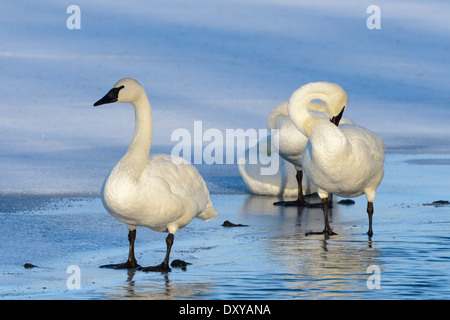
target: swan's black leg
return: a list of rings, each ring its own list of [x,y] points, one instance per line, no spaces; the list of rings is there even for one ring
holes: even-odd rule
[[[302,170],[298,170],[296,176],[298,184],[298,196],[297,200],[293,201],[281,201],[273,203],[273,205],[288,206],[296,206],[300,207],[304,206],[304,207],[308,206],[308,204],[305,200],[305,198],[303,194],[302,185],[303,174]]]
[[[368,237],[372,237],[373,233],[372,228],[372,218],[374,210],[373,207],[373,202],[368,202],[367,209],[368,216],[369,220],[369,228],[367,234],[370,236]]]
[[[100,266],[100,268],[104,268],[123,269],[129,269],[139,267],[135,258],[134,250],[134,246],[136,237],[136,229],[132,231],[129,231],[128,237],[129,241],[129,254],[127,262],[118,264],[114,264],[104,265]]]
[[[329,203],[329,199],[327,198],[323,198],[322,201],[322,207],[324,215],[324,225],[325,223],[324,230],[321,232],[312,232],[306,233],[306,235],[319,234],[324,234],[329,236],[333,235],[337,235],[331,228],[329,224],[328,215]]]
[[[329,235],[338,235],[334,232],[333,232],[329,224],[328,214],[329,202],[328,198],[324,198],[323,200],[322,198],[322,206],[324,214],[325,226],[323,232],[328,234]]]
[[[167,247],[166,255],[164,260],[160,265],[154,266],[144,267],[140,267],[139,270],[143,271],[164,272],[168,272],[172,270],[169,266],[169,258],[174,239],[174,234],[170,233],[169,233],[166,239],[166,243]]]

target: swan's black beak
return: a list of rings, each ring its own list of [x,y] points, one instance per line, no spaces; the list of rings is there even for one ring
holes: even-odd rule
[[[331,122],[337,126],[338,126],[341,119],[343,115],[345,109],[345,105],[342,110],[338,115],[333,117],[331,120]]]
[[[97,106],[110,103],[116,102],[118,99],[118,95],[120,90],[124,88],[123,84],[121,87],[111,89],[106,95],[95,103],[94,104],[93,106]]]

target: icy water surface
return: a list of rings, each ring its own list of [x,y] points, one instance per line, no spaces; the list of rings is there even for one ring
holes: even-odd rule
[[[280,208],[271,205],[276,198],[249,195],[244,193],[212,194],[212,200],[220,215],[218,219],[208,222],[196,220],[176,234],[171,259],[181,259],[190,263],[185,271],[174,267],[169,274],[135,271],[100,269],[99,265],[126,261],[128,248],[126,227],[108,215],[97,197],[64,197],[17,195],[3,195],[0,206],[0,240],[2,247],[0,254],[0,298],[5,299],[448,299],[450,295],[450,251],[449,247],[450,205],[443,204],[429,205],[435,200],[450,200],[449,157],[436,155],[424,156],[390,155],[386,162],[386,175],[375,200],[374,235],[370,240],[366,234],[368,226],[365,197],[358,197],[354,205],[342,205],[335,202],[331,214],[331,225],[338,234],[327,239],[320,235],[305,236],[308,231],[320,231],[324,227],[321,209]],[[137,260],[142,265],[153,265],[162,261],[165,251],[165,235],[138,227],[136,246]],[[72,265],[80,268],[81,289],[69,289],[67,268]],[[247,226],[231,228],[221,226],[225,220]],[[23,267],[26,262],[38,267],[27,269]]]

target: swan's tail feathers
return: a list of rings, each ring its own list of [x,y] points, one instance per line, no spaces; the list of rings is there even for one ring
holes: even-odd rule
[[[380,152],[379,150],[371,149],[370,152],[373,159],[378,162],[384,162],[385,160],[385,158],[384,153]]]
[[[202,212],[197,215],[197,219],[198,218],[204,221],[210,221],[215,219],[218,217],[218,213],[216,209],[213,208],[211,201],[210,200],[207,206]]]
[[[371,155],[376,161],[383,162],[385,161],[385,146],[383,141],[379,136],[375,135],[375,137],[373,145],[370,150]]]

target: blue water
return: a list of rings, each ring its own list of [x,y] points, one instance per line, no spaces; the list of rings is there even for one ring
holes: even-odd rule
[[[349,206],[335,203],[330,215],[331,225],[338,235],[327,238],[321,235],[305,236],[308,231],[320,231],[323,227],[322,213],[320,209],[281,208],[272,206],[273,198],[239,193],[212,194],[212,200],[220,214],[219,218],[211,222],[196,220],[176,234],[171,259],[181,259],[190,263],[185,271],[175,268],[168,274],[120,270],[98,269],[99,264],[124,262],[128,253],[127,229],[106,213],[98,197],[3,196],[0,208],[0,241],[3,245],[0,255],[0,298],[5,299],[267,299],[448,299],[450,295],[450,251],[449,246],[450,206],[423,205],[436,200],[448,200],[449,182],[448,166],[444,156],[426,157],[422,156],[390,155],[386,163],[386,175],[376,197],[372,240],[366,234],[368,224],[364,197],[355,198],[356,204]],[[137,228],[136,255],[140,265],[154,265],[162,261],[165,251],[165,235],[142,228]],[[67,284],[69,274],[65,271],[69,265],[79,266],[81,273],[81,289],[68,289]],[[228,229],[220,225],[226,220],[248,226]],[[31,263],[39,267],[25,270],[24,263]],[[420,176],[420,180],[410,177],[412,172]]]

